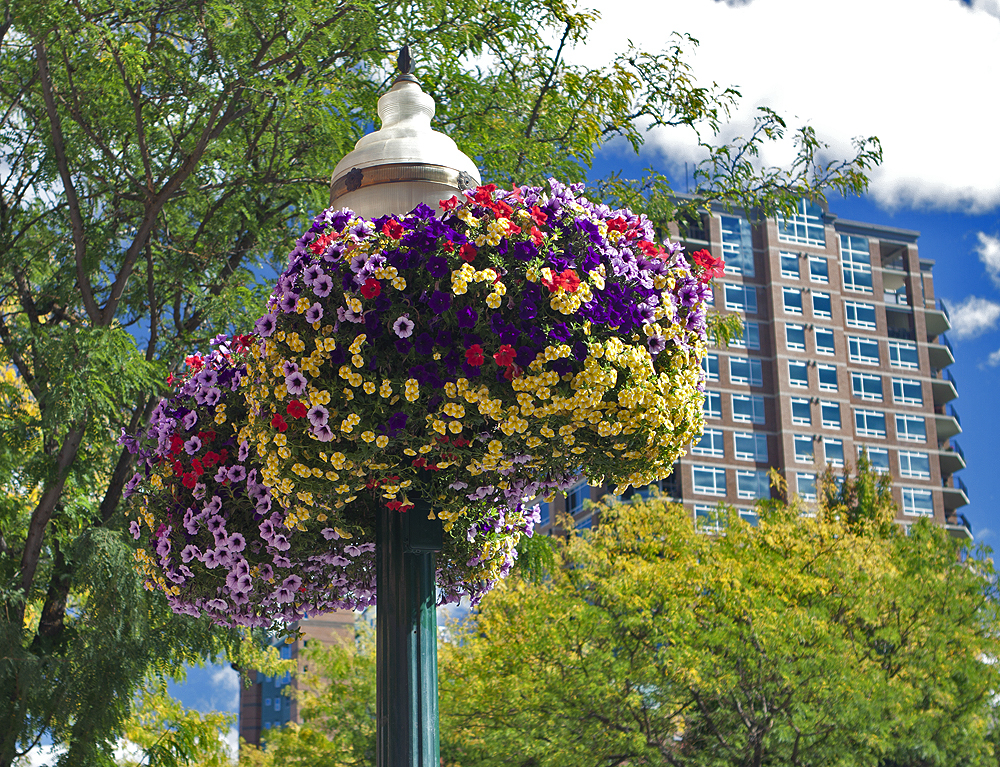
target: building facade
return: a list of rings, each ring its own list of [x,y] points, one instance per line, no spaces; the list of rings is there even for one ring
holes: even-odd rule
[[[866,449],[874,468],[889,474],[902,526],[926,516],[961,537],[971,538],[971,529],[960,509],[970,501],[958,473],[966,464],[955,438],[962,430],[953,402],[959,394],[948,368],[955,360],[945,332],[951,327],[945,307],[934,299],[932,261],[917,254],[918,232],[839,219],[819,205],[803,200],[792,218],[755,221],[740,213],[704,213],[681,238],[689,251],[704,249],[726,260],[725,276],[715,281],[714,302],[718,313],[739,315],[745,333],[726,348],[712,349],[704,363],[706,376],[705,431],[660,490],[685,505],[702,528],[717,525],[719,503],[732,506],[752,522],[754,501],[771,497],[768,469],[777,467],[787,480],[789,492],[808,502],[816,500],[817,476],[829,465],[839,470]],[[542,512],[546,518],[568,509],[583,527],[593,523],[586,499],[596,500],[606,492],[582,483]]]

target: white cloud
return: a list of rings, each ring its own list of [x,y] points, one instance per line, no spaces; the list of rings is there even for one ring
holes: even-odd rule
[[[951,334],[957,339],[971,339],[995,328],[1000,317],[1000,304],[985,298],[970,296],[962,302],[954,305],[949,303],[948,308],[952,326]]]
[[[811,124],[836,155],[847,156],[854,136],[878,135],[884,147],[884,164],[873,174],[871,194],[885,207],[907,206],[982,212],[1000,204],[1000,153],[995,148],[995,127],[1000,121],[1000,100],[988,96],[995,91],[996,52],[1000,47],[1000,0],[977,0],[974,7],[938,0],[843,0],[835,5],[802,4],[801,0],[757,0],[743,4],[697,0],[676,0],[655,4],[642,0],[580,0],[602,12],[585,47],[574,52],[570,59],[592,65],[611,60],[614,52],[624,51],[630,39],[647,51],[660,50],[669,30],[688,32],[702,43],[690,59],[699,82],[738,86],[743,95],[742,108],[734,117],[738,125],[749,125],[756,105],[768,105],[787,117],[790,127]],[[683,163],[691,154],[694,138],[675,131],[655,131],[649,136],[650,150]],[[778,163],[787,149],[765,155],[764,161]]]
[[[226,711],[234,711],[238,709],[239,703],[239,689],[240,685],[238,673],[229,666],[220,666],[212,671],[211,676],[212,689],[211,702],[211,708]]]
[[[986,364],[991,367],[995,367],[1000,366],[1000,349],[991,353],[986,360]]]
[[[983,232],[977,232],[978,242],[975,249],[980,260],[984,265],[994,283],[1000,286],[1000,237],[987,235]]]

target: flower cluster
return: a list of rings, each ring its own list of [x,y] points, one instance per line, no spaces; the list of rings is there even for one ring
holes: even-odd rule
[[[579,189],[552,182],[550,192],[527,186],[504,191],[488,185],[443,202],[443,217],[422,205],[406,216],[365,220],[347,211],[325,210],[298,241],[256,331],[260,337],[244,383],[251,415],[250,441],[263,466],[261,475],[298,522],[311,520],[321,495],[336,513],[365,493],[402,512],[411,506],[411,493],[429,499],[454,536],[474,536],[495,508],[518,514],[523,499],[562,485],[581,472],[595,482],[644,485],[666,476],[683,448],[701,429],[703,388],[699,363],[705,351],[707,283],[721,262],[710,257],[689,262],[678,245],[658,246],[648,219],[587,201]],[[496,557],[490,575],[498,578],[509,557]]]
[[[363,607],[374,600],[374,520],[378,506],[409,513],[422,498],[442,521],[446,535],[436,574],[442,601],[481,597],[513,564],[520,535],[531,535],[539,511],[525,500],[570,486],[583,473],[593,482],[642,486],[666,476],[680,452],[702,429],[703,384],[700,364],[706,345],[705,299],[723,263],[701,250],[688,259],[677,244],[658,245],[647,218],[587,201],[580,189],[550,182],[551,188],[482,186],[442,202],[442,217],[421,204],[407,216],[366,220],[346,210],[325,210],[298,241],[254,334],[238,337],[205,360],[189,358],[194,371],[156,412],[148,430],[129,444],[144,461],[129,490],[137,488],[133,529],[149,581],[166,591],[175,609],[251,626],[341,607]]]
[[[197,615],[205,613],[220,624],[270,625],[276,617],[293,622],[308,612],[369,606],[375,599],[374,543],[346,529],[320,524],[311,529],[293,524],[261,479],[260,469],[239,429],[246,424],[246,404],[238,387],[246,368],[234,360],[223,336],[217,339],[219,346],[207,359],[196,355],[186,358],[192,373],[182,383],[169,379],[178,387],[172,397],[159,403],[145,432],[121,439],[139,459],[139,470],[128,483],[125,493],[130,500],[130,531],[137,544],[136,558],[149,586],[163,589],[174,611]],[[238,351],[247,344],[247,337],[237,337],[232,345]]]

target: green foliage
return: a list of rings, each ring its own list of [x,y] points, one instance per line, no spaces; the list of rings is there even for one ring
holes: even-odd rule
[[[185,707],[167,694],[166,684],[161,680],[151,680],[150,684],[141,690],[132,716],[126,726],[124,734],[131,754],[117,760],[118,767],[184,767],[195,764],[199,767],[230,767],[232,761],[226,754],[226,734],[237,721],[234,715],[214,712],[203,715]]]
[[[997,689],[996,604],[989,598],[995,576],[988,559],[962,559],[945,532],[926,523],[913,526],[911,535],[854,523],[840,509],[824,508],[813,518],[803,518],[796,507],[775,502],[761,509],[759,527],[747,526],[733,512],[723,537],[696,534],[687,511],[657,502],[602,508],[601,525],[585,536],[572,536],[550,578],[540,582],[509,581],[488,596],[462,640],[441,649],[442,752],[451,765],[750,765],[991,764],[992,692]],[[873,516],[890,520],[893,509],[884,507]]]
[[[818,165],[820,145],[810,131],[801,133],[799,162],[785,173],[759,168],[752,161],[760,146],[785,127],[774,113],[743,143],[712,145],[738,94],[731,88],[698,85],[685,57],[697,42],[682,35],[670,37],[663,52],[627,51],[604,69],[566,64],[566,48],[585,38],[596,17],[559,0],[422,2],[309,0],[0,0],[0,303],[0,365],[4,372],[0,418],[0,658],[0,767],[47,734],[68,747],[66,764],[101,764],[128,718],[132,691],[149,675],[206,655],[247,653],[256,641],[168,613],[161,600],[140,590],[120,530],[119,504],[133,465],[115,439],[143,424],[163,388],[162,379],[220,331],[246,330],[269,292],[267,282],[305,220],[326,205],[330,170],[372,123],[377,98],[387,88],[396,51],[405,41],[414,45],[418,74],[437,101],[437,124],[480,164],[486,180],[540,182],[549,176],[582,181],[598,146],[617,136],[639,147],[646,125],[686,125],[697,131],[713,154],[700,171],[695,206],[722,199],[776,211],[796,195],[861,189],[878,152],[868,143],[847,164]],[[654,174],[641,183],[615,178],[598,193],[648,210],[663,229],[678,211],[665,178]]]

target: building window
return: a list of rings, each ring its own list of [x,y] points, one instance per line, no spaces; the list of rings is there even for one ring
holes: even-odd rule
[[[824,438],[824,445],[825,459],[827,463],[836,467],[844,467],[844,453],[842,440],[826,438]]]
[[[900,474],[904,477],[919,479],[930,479],[930,464],[928,454],[908,451],[899,451]]]
[[[266,707],[270,707],[273,700],[269,697],[264,699],[264,704]]]
[[[827,365],[817,365],[817,369],[819,382],[819,389],[823,391],[838,391],[837,370],[835,366]]]
[[[832,329],[816,327],[815,334],[816,350],[818,354],[831,355],[835,354],[834,334]]]
[[[877,365],[880,363],[879,349],[877,340],[864,337],[856,337],[848,336],[849,358],[851,362],[860,364]]]
[[[693,467],[693,476],[694,492],[705,495],[726,496],[726,484],[725,469],[721,467],[709,466],[699,466],[695,465]]]
[[[757,424],[765,424],[764,400],[762,395],[750,395],[732,394],[733,420],[739,422],[747,422]]]
[[[755,275],[751,227],[748,221],[741,217],[720,215],[722,238],[722,250],[725,263],[725,272],[732,274],[740,274],[751,277]]]
[[[705,429],[701,438],[691,449],[692,454],[696,455],[717,457],[724,458],[723,431],[716,429]]]
[[[793,288],[782,288],[783,298],[784,313],[801,315],[803,309],[801,289]]]
[[[853,396],[861,399],[880,402],[883,401],[883,395],[882,380],[880,376],[876,375],[852,372],[851,376]]]
[[[582,481],[573,486],[567,491],[566,502],[567,511],[570,515],[574,515],[578,514],[584,510],[585,501],[589,500],[590,496],[590,488],[586,481]]]
[[[808,363],[803,361],[789,360],[788,364],[789,368],[789,378],[791,386],[800,387],[808,387]]]
[[[892,378],[893,399],[895,403],[906,405],[915,405],[920,406],[923,404],[922,391],[922,386],[919,380]]]
[[[796,208],[795,213],[787,219],[781,217],[777,218],[779,240],[821,247],[825,247],[825,234],[822,209],[819,205],[801,198]]]
[[[902,415],[895,415],[897,439],[901,440],[919,442],[926,442],[926,430],[924,418],[918,416]]]
[[[702,504],[695,504],[694,509],[696,529],[699,533],[722,533],[725,528],[727,520],[726,510],[717,506],[713,506]]]
[[[816,501],[815,474],[811,473],[796,472],[796,477],[797,491],[802,500],[809,501]]]
[[[885,413],[878,411],[871,411],[855,409],[856,432],[858,436],[863,436],[881,438],[885,438],[886,434]]]
[[[848,326],[873,330],[877,330],[875,307],[869,304],[849,301],[845,301],[845,319]]]
[[[829,319],[832,315],[832,308],[830,295],[828,293],[816,292],[812,292],[812,301],[813,315],[816,317]]]
[[[282,701],[280,697],[276,697],[274,700],[274,711],[280,711],[282,706]]]
[[[873,293],[872,273],[869,246],[867,238],[851,235],[842,234],[840,238],[841,252],[841,260],[844,288],[846,290],[869,293]]]
[[[730,381],[734,384],[740,384],[754,386],[758,387],[762,385],[762,365],[760,360],[751,358],[730,356]]]
[[[933,516],[933,499],[931,491],[923,489],[909,488],[902,488],[903,510],[904,514],[922,516]]]
[[[805,331],[804,326],[793,324],[786,324],[786,345],[789,350],[800,351],[805,351]]]
[[[729,310],[744,312],[750,314],[757,314],[757,305],[756,288],[753,286],[748,286],[732,284],[725,284],[725,307]]]
[[[768,463],[768,457],[767,440],[766,435],[743,432],[734,432],[735,450],[735,455],[736,459],[741,460],[753,461],[759,463]]]
[[[730,346],[736,348],[755,350],[760,350],[760,341],[759,322],[743,321],[743,333],[742,337],[735,337],[730,340]]]
[[[785,252],[780,252],[780,271],[781,277],[789,279],[799,279],[800,275],[799,262],[798,254]]]
[[[737,478],[737,494],[740,499],[767,499],[771,498],[768,471],[737,470],[736,474]]]
[[[703,408],[705,418],[721,418],[721,393],[712,391],[706,391]]]
[[[838,402],[821,401],[820,405],[821,413],[821,424],[823,428],[840,429],[841,427],[840,407]]]
[[[919,369],[919,359],[916,344],[899,341],[890,340],[888,343],[889,351],[890,364],[896,367],[915,369]]]
[[[828,263],[825,258],[814,257],[810,257],[809,261],[810,273],[810,281],[828,285],[829,281]]]
[[[867,452],[870,463],[873,469],[881,473],[889,473],[890,469],[889,464],[889,457],[888,450],[883,448],[860,445],[857,448],[859,459],[863,452]]]
[[[815,458],[814,452],[813,439],[811,435],[793,435],[794,459],[797,462],[810,464],[814,462]]]
[[[811,425],[811,411],[809,399],[803,398],[791,398],[792,419],[792,423],[796,425]]]
[[[546,525],[550,523],[551,515],[550,504],[545,501],[537,502],[540,514],[539,525]]]
[[[710,381],[719,381],[719,362],[718,355],[712,354],[707,354],[702,360],[701,364],[704,372],[705,372],[705,380]]]

